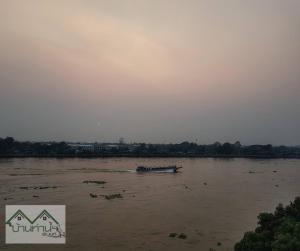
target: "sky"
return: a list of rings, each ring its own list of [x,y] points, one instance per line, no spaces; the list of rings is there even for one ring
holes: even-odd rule
[[[216,142],[234,142],[238,140],[243,144],[300,145],[300,0],[294,0],[153,0],[42,0],[0,0],[0,137],[12,136],[19,140],[49,140],[115,142],[122,136],[126,142],[172,143],[188,141],[206,144]]]

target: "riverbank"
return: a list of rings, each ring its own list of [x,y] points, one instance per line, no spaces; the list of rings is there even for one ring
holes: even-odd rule
[[[261,159],[300,159],[300,155],[240,155],[218,154],[204,154],[206,155],[198,154],[144,154],[140,154],[132,153],[134,154],[126,153],[122,154],[118,153],[117,154],[109,153],[100,154],[86,153],[82,153],[78,154],[0,154],[0,158],[118,158],[122,157],[127,158],[229,158],[227,159],[236,158]]]

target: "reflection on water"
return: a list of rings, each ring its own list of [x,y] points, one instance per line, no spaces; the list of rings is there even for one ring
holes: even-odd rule
[[[272,211],[279,202],[286,204],[300,193],[300,160],[265,160],[225,159],[123,158],[113,158],[109,159],[0,159],[0,196],[1,208],[0,217],[4,219],[4,204],[65,204],[67,208],[67,245],[15,245],[5,246],[6,250],[83,250],[207,250],[211,248],[218,250],[232,250],[233,244],[240,239],[243,233],[255,227],[257,213],[264,211]],[[165,173],[135,173],[136,165],[174,165],[184,166],[182,171],[176,174]],[[187,239],[170,238],[169,233],[185,233]],[[1,247],[4,247],[4,226],[1,220],[0,231]],[[120,194],[117,198],[106,199],[105,195]],[[107,182],[105,183],[82,183],[87,180]],[[46,189],[30,189],[41,187]],[[98,197],[90,197],[91,193]],[[220,242],[221,246],[216,245]]]

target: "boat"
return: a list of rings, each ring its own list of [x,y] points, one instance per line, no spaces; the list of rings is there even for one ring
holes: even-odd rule
[[[136,169],[137,172],[149,172],[166,173],[176,173],[178,169],[182,168],[183,167],[178,167],[175,165],[173,166],[164,166],[152,167],[142,166],[138,166]]]

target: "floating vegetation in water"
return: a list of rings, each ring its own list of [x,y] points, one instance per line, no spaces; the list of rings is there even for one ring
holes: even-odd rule
[[[175,238],[176,237],[180,239],[186,239],[187,237],[187,235],[183,233],[178,234],[174,232],[172,233],[170,233],[169,236],[171,238]]]
[[[187,237],[188,236],[183,233],[180,233],[178,236],[179,239],[186,239]]]
[[[31,188],[33,187],[27,187],[23,186],[25,187],[21,186],[23,187],[19,187],[19,189],[26,189],[26,190]]]
[[[23,187],[19,187],[19,189],[26,189],[24,190],[33,189],[55,189],[58,187],[56,186],[21,186]]]
[[[102,185],[108,183],[106,181],[102,181],[92,180],[87,180],[82,182],[86,184],[92,183]]]
[[[95,194],[91,193],[89,194],[91,198],[95,198],[99,197]]]
[[[171,233],[170,232],[169,237],[174,238],[177,236],[177,233]]]
[[[118,194],[104,195],[105,199],[109,200],[117,198],[123,198],[123,197],[119,192]]]
[[[13,173],[11,174],[7,174],[10,176],[32,176],[36,175],[34,176],[42,175],[44,174],[37,173],[33,173],[32,174],[30,173],[19,174]]]
[[[262,174],[265,172],[261,171],[257,171],[249,170],[248,173],[251,174]]]
[[[33,188],[36,189],[51,189],[49,188],[55,189],[58,187],[56,186],[41,186]]]

